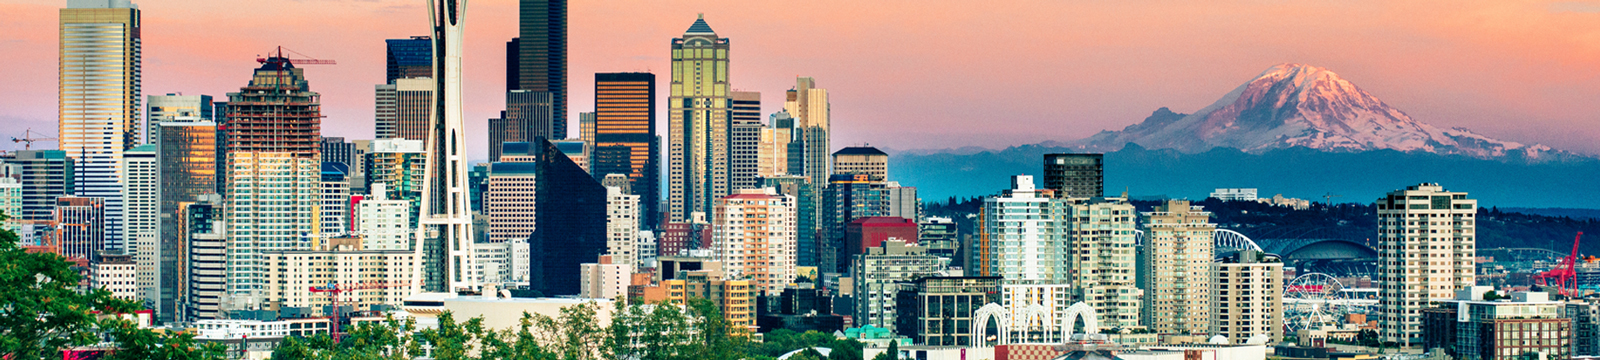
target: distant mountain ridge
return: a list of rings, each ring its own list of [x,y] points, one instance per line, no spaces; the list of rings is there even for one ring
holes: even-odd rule
[[[1194,114],[1181,114],[1162,107],[1140,123],[1073,141],[1052,141],[997,150],[968,147],[959,149],[891,151],[890,178],[917,188],[924,201],[995,194],[1006,188],[1008,175],[1022,174],[1041,175],[1042,154],[1064,152],[1105,152],[1105,188],[1108,195],[1128,190],[1134,196],[1162,195],[1178,198],[1203,199],[1213,188],[1257,187],[1265,197],[1274,194],[1317,200],[1326,193],[1346,196],[1338,201],[1368,202],[1389,191],[1424,182],[1439,182],[1454,191],[1467,191],[1484,206],[1589,208],[1600,202],[1600,192],[1589,191],[1593,179],[1600,178],[1600,159],[1546,147],[1494,139],[1462,128],[1442,129],[1411,118],[1325,68],[1299,64],[1281,64],[1270,68]]]
[[[1330,152],[1358,152],[1376,150],[1390,150],[1466,156],[1482,159],[1515,159],[1538,162],[1559,160],[1577,155],[1536,144],[1531,145],[1495,139],[1461,128],[1442,129],[1414,119],[1327,69],[1303,64],[1281,64],[1272,67],[1230,92],[1214,103],[1191,114],[1176,113],[1166,108],[1159,109],[1141,123],[1130,125],[1119,131],[1104,131],[1084,139],[1065,142],[1047,141],[1039,145],[1102,152],[1115,151],[1130,143],[1153,149],[1173,149],[1186,153],[1198,153],[1217,148],[1232,148],[1251,153],[1296,147],[1302,147]]]

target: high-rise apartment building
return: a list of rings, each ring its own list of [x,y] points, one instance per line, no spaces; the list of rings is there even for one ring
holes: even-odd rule
[[[1475,285],[1475,230],[1477,203],[1464,192],[1449,192],[1437,183],[1424,183],[1391,192],[1376,201],[1378,221],[1379,279],[1382,283],[1379,298],[1379,325],[1382,341],[1408,344],[1422,341],[1421,310],[1427,307],[1430,301],[1451,299],[1455,292]]]
[[[806,177],[792,175],[784,175],[764,178],[761,187],[774,189],[777,193],[795,198],[796,248],[796,266],[817,266],[819,246],[815,214],[817,205],[813,193],[813,188]]]
[[[903,240],[887,240],[852,257],[851,277],[854,289],[853,319],[858,324],[866,324],[895,331],[899,323],[897,319],[897,296],[903,286],[924,277],[939,276],[947,264],[945,260],[928,254],[925,249]]]
[[[518,76],[517,90],[548,93],[553,115],[549,122],[553,132],[549,136],[553,139],[564,139],[567,133],[567,0],[519,0],[519,37],[515,41],[519,47],[516,72]],[[532,137],[521,141],[534,141]]]
[[[1156,206],[1152,212],[1143,212],[1145,237],[1138,252],[1139,258],[1138,284],[1145,292],[1141,309],[1142,324],[1156,333],[1198,335],[1210,333],[1211,312],[1213,305],[1210,291],[1211,287],[1214,240],[1216,225],[1210,222],[1211,214],[1185,200],[1169,200],[1164,204]]]
[[[675,222],[686,222],[693,219],[695,213],[710,214],[715,198],[730,194],[729,175],[731,114],[729,92],[729,39],[719,37],[701,17],[694,22],[681,38],[672,39],[672,75],[669,101],[668,220]]]
[[[179,270],[172,277],[163,272],[163,281],[174,279],[178,289],[171,290],[178,300],[174,306],[183,321],[224,318],[222,299],[226,297],[227,246],[222,198],[214,193],[197,198],[192,202],[180,203],[177,212],[178,223],[176,232],[181,233],[180,242],[184,244],[183,256],[179,258]],[[169,290],[163,289],[163,297]]]
[[[1103,154],[1044,154],[1044,188],[1056,191],[1060,196],[1072,198],[1090,198],[1103,196]]]
[[[22,210],[16,217],[21,220],[54,220],[56,199],[63,196],[72,196],[75,192],[75,182],[76,159],[68,157],[65,151],[57,150],[26,150],[13,152],[14,157],[5,160],[7,164],[15,164],[22,184]]]
[[[280,54],[268,58],[254,73],[249,83],[237,92],[229,93],[228,111],[222,128],[226,161],[224,183],[228,240],[227,291],[238,301],[264,297],[267,284],[263,276],[267,266],[262,255],[263,251],[309,249],[320,237],[320,130],[321,126],[320,95],[310,90],[303,72]]]
[[[643,267],[639,262],[638,246],[640,225],[639,220],[640,205],[639,196],[624,193],[620,187],[606,187],[607,195],[607,254],[610,258],[612,263],[627,266],[630,270]]]
[[[343,163],[323,162],[321,166],[321,183],[319,188],[320,210],[320,232],[324,238],[340,237],[348,235],[351,231],[351,211],[350,206],[351,192],[349,188],[348,169]]]
[[[833,153],[833,174],[866,174],[875,180],[887,180],[888,156],[889,155],[873,147],[864,146],[860,147],[847,147]]]
[[[1241,250],[1226,254],[1219,254],[1213,265],[1215,274],[1211,280],[1211,298],[1212,310],[1209,334],[1225,336],[1231,344],[1244,344],[1250,339],[1258,335],[1269,336],[1271,344],[1281,342],[1284,334],[1283,282],[1283,262],[1279,256],[1252,250]]]
[[[429,36],[413,36],[407,39],[386,39],[386,83],[394,83],[397,79],[414,78],[429,78],[433,76],[433,63],[432,40]]]
[[[775,295],[794,280],[796,274],[794,205],[795,199],[785,195],[778,195],[773,189],[743,189],[734,194],[718,199],[712,223],[714,257],[723,263],[726,280],[743,279],[750,280],[752,286]]]
[[[362,238],[362,250],[411,250],[415,223],[412,219],[411,201],[387,198],[386,183],[374,184],[374,193],[357,204],[355,233]]]
[[[106,220],[104,198],[63,196],[56,199],[54,219],[60,227],[58,234],[61,255],[68,258],[80,258],[95,261],[105,247],[105,234]]]
[[[159,218],[160,198],[159,159],[156,145],[144,144],[130,149],[124,153],[123,161],[124,177],[123,187],[125,227],[124,233],[129,243],[126,254],[131,256],[136,266],[135,271],[137,300],[149,307],[154,307],[158,303],[159,247]]]
[[[437,292],[451,292],[464,289],[477,289],[473,247],[475,243],[470,208],[465,128],[463,114],[462,65],[465,2],[435,0],[430,2],[430,17],[433,34],[434,95],[426,142],[427,156],[419,219],[417,257],[422,263],[419,279],[422,285],[418,291]]]
[[[141,11],[129,0],[72,0],[59,12],[59,70],[58,107],[60,115],[58,133],[60,149],[76,160],[75,196],[104,199],[105,227],[104,231],[105,249],[124,250],[123,227],[123,153],[140,142],[142,68]]]
[[[629,193],[640,196],[642,221],[647,224],[658,224],[660,195],[659,186],[660,167],[658,162],[659,144],[654,134],[656,122],[654,101],[655,97],[655,75],[651,73],[597,73],[595,77],[596,87],[593,138],[585,138],[593,148],[590,160],[591,173],[602,178],[609,174],[625,174],[630,181]]]
[[[534,210],[547,209],[560,209],[556,211],[533,211],[536,225],[529,240],[530,268],[529,284],[531,288],[548,295],[571,295],[580,293],[579,265],[604,253],[607,249],[607,191],[594,178],[561,152],[553,142],[539,141],[535,163]]]
[[[160,293],[159,308],[155,309],[159,320],[172,321],[188,312],[181,307],[184,302],[183,291],[193,286],[184,282],[188,266],[186,259],[195,247],[186,241],[192,236],[184,226],[186,222],[184,210],[186,205],[199,202],[203,194],[215,194],[219,173],[217,159],[222,154],[219,150],[217,124],[209,121],[193,122],[162,122],[158,128],[160,159],[159,258],[160,264],[158,286]],[[220,272],[223,254],[219,254],[215,264]],[[221,291],[221,274],[219,273],[216,291]],[[209,250],[221,250],[224,246],[202,248]],[[223,239],[218,232],[217,239]]]
[[[146,144],[157,144],[160,133],[159,128],[162,123],[173,122],[183,123],[190,122],[210,122],[215,120],[212,97],[208,95],[184,95],[173,93],[165,95],[149,95],[147,101],[147,119],[145,127],[147,134]]]
[[[375,85],[375,107],[376,123],[375,133],[377,139],[402,138],[413,140],[425,140],[427,136],[429,119],[433,111],[432,107],[435,90],[435,81],[428,77],[400,78],[386,84]]]
[[[1012,176],[1012,187],[1000,195],[986,198],[979,219],[979,233],[972,246],[971,271],[979,275],[1003,277],[1007,285],[1067,285],[1073,302],[1082,301],[1095,308],[1104,327],[1139,327],[1142,290],[1136,286],[1135,239],[1136,214],[1134,206],[1119,198],[1107,198],[1102,200],[1057,198],[1053,190],[1036,190],[1031,175]]]

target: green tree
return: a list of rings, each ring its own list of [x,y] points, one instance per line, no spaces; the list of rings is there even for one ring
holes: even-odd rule
[[[130,321],[110,317],[100,321],[101,328],[118,343],[118,349],[105,358],[109,360],[136,360],[149,359],[194,360],[225,359],[226,347],[219,343],[195,344],[193,333],[159,333],[150,329],[142,329]]]
[[[879,354],[872,359],[874,360],[898,360],[899,356],[898,341],[890,341],[888,348],[885,352]]]
[[[141,308],[137,303],[116,299],[107,290],[95,289],[82,293],[77,290],[81,277],[62,256],[45,253],[28,253],[19,247],[17,234],[0,228],[0,305],[0,356],[10,359],[35,359],[59,357],[61,349],[98,343],[104,333],[122,349],[107,357],[113,359],[155,358],[190,359],[220,358],[221,346],[196,346],[191,335],[158,333],[148,329],[141,329],[131,322],[112,316],[99,317],[103,314],[129,313]],[[9,217],[0,212],[0,222]]]

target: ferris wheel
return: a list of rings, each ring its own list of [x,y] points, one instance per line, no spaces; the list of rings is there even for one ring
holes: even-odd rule
[[[1296,277],[1290,282],[1284,293],[1284,308],[1285,325],[1290,332],[1305,329],[1315,329],[1327,326],[1336,326],[1342,322],[1341,317],[1348,312],[1344,307],[1346,300],[1343,290],[1344,286],[1336,279],[1330,275],[1322,273],[1310,273]]]

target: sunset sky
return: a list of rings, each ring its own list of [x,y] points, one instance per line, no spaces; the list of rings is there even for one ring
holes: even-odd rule
[[[810,76],[831,92],[834,147],[865,143],[893,149],[997,147],[1051,140],[1071,140],[1138,122],[1160,106],[1192,113],[1274,64],[1292,62],[1326,67],[1415,118],[1442,127],[1466,127],[1489,136],[1600,155],[1600,2],[1464,1],[1262,1],[1215,2],[1133,1],[955,1],[931,0],[751,1],[573,0],[569,6],[569,98],[573,132],[578,112],[593,109],[593,72],[648,71],[658,73],[658,106],[665,103],[670,39],[681,35],[700,12],[719,35],[731,38],[733,87],[762,92],[765,112],[777,111],[795,76]],[[322,94],[325,136],[373,137],[373,86],[384,79],[384,39],[428,34],[425,0],[134,0],[143,12],[144,94],[208,94],[221,100],[247,82],[256,57],[279,45],[309,56],[339,61],[335,66],[306,66],[312,89]],[[24,128],[56,133],[58,11],[66,1],[0,0],[0,54],[5,54],[0,67],[0,137],[20,136]],[[504,42],[517,35],[515,0],[470,0],[466,16],[466,110],[471,139],[484,144],[486,120],[503,108]],[[8,140],[0,149],[20,149]],[[487,157],[480,145],[473,158]]]

